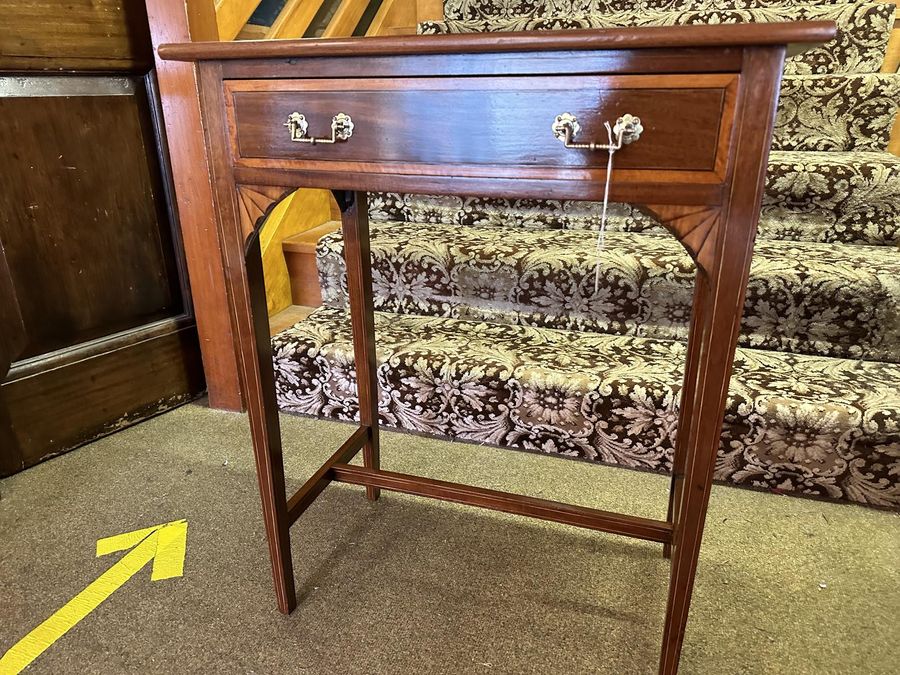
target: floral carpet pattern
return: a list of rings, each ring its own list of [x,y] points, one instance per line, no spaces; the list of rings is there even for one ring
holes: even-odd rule
[[[773,143],[773,150],[880,152],[887,146],[900,98],[900,78],[892,74],[867,73],[844,75],[789,76],[783,78]]]
[[[594,249],[596,235],[588,230],[510,229],[499,239],[496,228],[441,224],[374,222],[370,225],[375,305],[379,311],[470,319],[584,331],[687,340],[695,265],[673,237],[617,232],[607,233],[605,249],[598,255]],[[889,247],[840,247],[830,244],[760,241],[756,245],[744,313],[741,345],[790,352],[900,362],[900,342],[892,320],[900,315],[900,253]],[[347,298],[342,239],[338,232],[321,238],[317,252],[323,303],[342,308]],[[599,265],[600,283],[595,286],[595,268]]]
[[[883,152],[825,152],[771,151],[759,227],[759,238],[795,241],[892,246],[900,246],[900,157]],[[544,229],[597,229],[602,207],[596,202],[509,200],[469,197],[406,195],[383,193],[370,196],[370,216],[373,220]],[[609,230],[666,234],[652,217],[629,205],[617,204],[611,207]]]
[[[878,72],[884,58],[884,48],[894,20],[895,5],[891,3],[848,3],[787,7],[776,5],[746,9],[714,9],[671,11],[652,10],[626,11],[597,14],[556,13],[552,3],[540,4],[551,9],[549,13],[528,14],[520,13],[514,17],[420,23],[418,31],[422,34],[523,31],[652,26],[666,26],[719,23],[771,22],[831,20],[837,24],[838,35],[827,43],[786,58],[785,75],[861,72]]]
[[[645,13],[649,10],[684,11],[735,9],[753,9],[777,7],[786,8],[811,5],[841,5],[853,0],[821,0],[817,2],[809,0],[443,0],[445,20],[511,19],[509,18],[608,14],[616,12],[631,11]]]
[[[823,221],[828,224],[827,230],[818,233],[817,238],[822,241],[897,246],[900,242],[900,157],[883,152],[771,152],[761,213],[765,217],[791,214],[809,219],[811,215],[820,226]]]
[[[443,437],[603,462],[639,469],[670,470],[678,417],[678,400],[686,347],[680,342],[376,312],[380,420],[385,425]],[[891,506],[900,503],[900,489],[895,478],[900,470],[900,365],[792,355],[778,352],[738,349],[715,479],[752,487],[773,487],[784,491]],[[282,410],[349,421],[358,417],[351,329],[344,309],[323,308],[273,339],[277,397]]]
[[[740,340],[715,475],[730,484],[900,509],[900,159],[885,152],[900,98],[900,74],[879,74],[895,9],[894,4],[840,1],[760,0],[445,0],[445,21],[420,24],[423,33],[821,19],[837,21],[838,38],[787,60]],[[369,195],[382,423],[408,431],[655,471],[671,470],[694,270],[689,257],[657,222],[635,205],[612,204],[604,251],[594,250],[601,207],[591,202],[498,199],[383,193]],[[340,233],[321,238],[316,252],[325,307],[273,339],[278,403],[286,411],[352,421],[358,412]]]

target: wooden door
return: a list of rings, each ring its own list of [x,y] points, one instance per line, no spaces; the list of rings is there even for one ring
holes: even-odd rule
[[[0,13],[6,26],[0,38],[0,243],[24,333],[0,391],[0,423],[6,419],[0,458],[0,475],[8,474],[195,397],[204,387],[198,343],[169,183],[166,153],[152,64],[150,41],[143,3],[132,0],[0,0]]]

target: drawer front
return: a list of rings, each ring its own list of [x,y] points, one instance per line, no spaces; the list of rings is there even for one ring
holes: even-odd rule
[[[390,165],[390,171],[468,175],[503,175],[506,168],[519,174],[530,167],[605,169],[607,151],[568,148],[553,134],[553,121],[564,112],[576,116],[580,129],[574,142],[607,143],[608,137],[604,125],[627,113],[640,117],[643,127],[641,138],[616,154],[615,169],[666,171],[715,172],[723,167],[737,75],[708,75],[491,77],[321,80],[232,81],[225,83],[236,165],[261,166],[272,164],[305,168],[366,170],[366,165]],[[286,123],[291,113],[301,113],[307,122],[307,136],[331,137],[331,119],[340,112],[353,119],[351,138],[331,144],[311,144],[292,141]]]

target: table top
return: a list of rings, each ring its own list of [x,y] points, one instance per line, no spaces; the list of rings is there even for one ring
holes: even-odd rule
[[[368,56],[558,51],[634,50],[638,49],[730,47],[790,45],[790,53],[800,52],[811,44],[826,42],[836,36],[836,25],[829,21],[810,21],[806,22],[698,25],[528,32],[487,33],[282,40],[262,40],[227,42],[196,42],[159,45],[158,53],[162,59],[180,61],[209,61],[243,59],[275,59],[332,56]]]

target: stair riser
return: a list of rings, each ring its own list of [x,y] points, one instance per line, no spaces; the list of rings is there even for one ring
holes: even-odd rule
[[[770,155],[761,215],[764,220],[803,226],[805,219],[826,229],[818,233],[810,233],[810,237],[826,242],[865,243],[879,245],[897,245],[900,241],[900,162],[894,156],[877,153],[858,153],[843,155],[828,153],[774,153]]]
[[[848,151],[879,152],[887,150],[900,99],[900,74],[862,74],[858,75],[809,76],[787,77],[783,79],[772,146],[774,150],[844,152]]]
[[[313,251],[303,252],[285,251],[284,256],[290,280],[292,303],[299,306],[308,307],[318,307],[322,305],[321,284],[318,279],[316,255]]]
[[[468,228],[433,231],[424,246],[422,227],[376,224],[372,236],[373,284],[376,308],[381,311],[625,335],[684,340],[687,335],[695,273],[693,262],[673,239],[610,233],[599,259],[601,273],[595,290],[595,255],[590,237],[581,232],[521,233],[514,244],[500,240],[493,231]],[[790,352],[900,362],[900,252],[893,264],[881,259],[878,273],[868,270],[870,250],[862,249],[836,250],[818,248],[813,255],[802,248],[785,249],[784,245],[762,242],[757,245],[745,306],[740,345]],[[339,234],[319,241],[318,262],[323,301],[330,307],[343,307],[346,301],[346,282]]]
[[[808,5],[849,4],[857,0],[551,0],[443,0],[444,18],[449,20],[507,19],[525,16],[545,16],[603,14],[614,12],[655,10],[670,11],[690,11],[716,9],[737,9],[787,7]]]
[[[769,161],[759,229],[760,239],[893,246],[900,245],[900,159],[885,153],[773,152]],[[370,195],[370,217],[372,221],[387,222],[445,223],[451,225],[506,227],[529,229],[595,229],[600,225],[602,206],[595,202],[516,200],[382,193]],[[653,218],[626,204],[611,204],[609,212],[608,230],[665,234]]]

